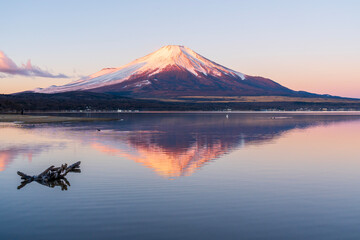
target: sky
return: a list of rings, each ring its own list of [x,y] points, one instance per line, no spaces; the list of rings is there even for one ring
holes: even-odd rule
[[[159,1],[155,0],[147,1],[134,0],[112,1],[71,0],[55,1],[24,1],[16,0],[10,1],[0,0],[0,93],[11,93],[53,85],[62,85],[94,73],[106,67],[119,67],[156,50],[165,45],[184,45],[209,59],[234,70],[250,75],[266,77],[294,90],[303,90],[316,93],[360,98],[360,1],[356,0],[295,0],[213,1],[209,0]]]

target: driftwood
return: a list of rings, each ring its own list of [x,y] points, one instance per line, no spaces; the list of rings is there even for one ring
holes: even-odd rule
[[[80,161],[68,166],[65,164],[61,165],[61,167],[56,167],[52,166],[48,168],[44,171],[38,175],[32,176],[23,173],[19,171],[17,173],[21,178],[23,180],[19,186],[18,185],[18,189],[20,189],[32,182],[35,181],[45,186],[51,187],[53,188],[57,186],[60,186],[62,190],[67,190],[68,186],[70,186],[70,185],[69,181],[64,177],[70,172],[74,172],[79,173],[81,172],[80,167],[81,162]]]

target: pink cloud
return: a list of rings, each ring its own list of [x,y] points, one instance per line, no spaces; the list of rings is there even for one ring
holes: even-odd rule
[[[17,66],[4,52],[0,51],[0,72],[13,75],[33,76],[51,78],[68,78],[68,76],[64,74],[53,74],[34,65],[32,65],[30,60],[28,60],[27,64],[22,64],[22,66]]]

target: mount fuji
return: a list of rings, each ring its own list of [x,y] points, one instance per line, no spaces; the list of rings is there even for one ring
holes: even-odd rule
[[[206,58],[184,46],[172,45],[167,45],[150,54],[117,68],[105,68],[98,72],[65,85],[61,86],[53,86],[46,88],[39,88],[31,91],[37,93],[60,93],[74,91],[83,91],[101,93],[115,93],[133,97],[168,97],[191,96],[301,96],[316,95],[305,92],[297,92],[283,86],[267,78],[251,76],[229,69]]]

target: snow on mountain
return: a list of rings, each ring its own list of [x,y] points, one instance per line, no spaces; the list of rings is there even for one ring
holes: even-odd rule
[[[124,82],[134,76],[139,75],[144,75],[151,76],[157,74],[170,67],[175,67],[189,72],[197,78],[201,75],[219,77],[225,75],[231,77],[238,78],[242,80],[246,80],[246,75],[236,71],[227,68],[209,60],[190,49],[184,46],[173,45],[169,45],[161,48],[157,51],[136,60],[119,68],[105,68],[96,73],[68,84],[61,86],[53,86],[42,89],[34,89],[33,92],[44,93],[54,93],[72,91],[76,91],[89,90],[108,86],[118,84]],[[144,79],[134,85],[137,87],[141,87],[151,84],[150,80]]]

